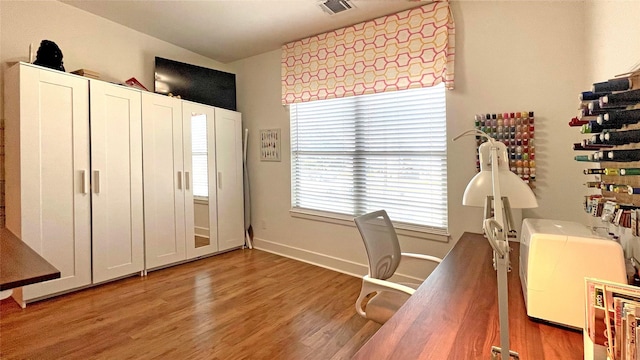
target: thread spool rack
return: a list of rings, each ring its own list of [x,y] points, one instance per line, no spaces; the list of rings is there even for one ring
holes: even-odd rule
[[[593,84],[592,92],[581,93],[578,116],[569,121],[570,126],[581,127],[581,132],[589,136],[580,144],[574,144],[573,149],[580,152],[574,158],[579,161],[598,163],[599,167],[592,169],[585,169],[585,175],[594,177],[586,180],[585,186],[601,190],[599,194],[585,196],[585,209],[591,214],[615,225],[630,228],[633,236],[639,236],[638,221],[640,217],[640,69],[630,73],[620,75],[610,80]]]
[[[535,148],[535,120],[533,111],[524,111],[522,112],[511,112],[479,114],[475,114],[475,128],[484,132],[488,135],[497,140],[503,142],[506,146],[509,157],[510,170],[518,176],[533,189],[535,188],[536,171]],[[480,163],[479,158],[478,147],[487,140],[476,135],[476,169],[480,172]]]

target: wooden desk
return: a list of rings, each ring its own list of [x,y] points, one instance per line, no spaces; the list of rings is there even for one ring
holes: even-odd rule
[[[500,346],[496,273],[492,265],[492,250],[487,241],[479,234],[465,233],[441,263],[396,314],[357,352],[353,358],[366,360],[375,359],[438,359],[490,359],[491,345]],[[567,359],[583,359],[583,344],[582,333],[532,321],[527,316],[518,272],[519,256],[519,243],[512,243],[511,261],[513,270],[508,274],[509,292],[510,348],[519,353],[522,360]]]
[[[60,272],[48,262],[8,230],[4,228],[0,230],[0,290],[6,290],[34,283],[53,279],[60,278]]]

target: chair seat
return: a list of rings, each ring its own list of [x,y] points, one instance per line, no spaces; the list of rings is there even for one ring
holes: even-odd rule
[[[366,305],[366,317],[371,320],[383,324],[390,319],[393,314],[409,299],[410,295],[400,292],[382,291],[379,292],[368,301]],[[416,289],[421,284],[409,283],[403,283],[400,284]]]
[[[384,292],[379,292],[369,300],[366,306],[366,317],[378,323],[383,324],[392,317],[393,314],[409,299],[410,295],[396,292],[382,291]]]

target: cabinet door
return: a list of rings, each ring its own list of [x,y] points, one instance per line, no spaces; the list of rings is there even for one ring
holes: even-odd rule
[[[217,184],[218,224],[218,246],[220,251],[242,246],[244,242],[244,221],[242,143],[242,133],[241,114],[233,111],[216,108],[215,113]]]
[[[185,191],[185,217],[187,258],[193,258],[218,252],[216,198],[215,130],[214,121],[215,113],[214,108],[209,106],[183,101],[183,129],[184,151]]]
[[[92,238],[93,282],[97,283],[144,270],[142,167],[141,110],[141,95],[139,91],[120,86],[98,81],[90,81],[91,117],[92,210]]]
[[[179,99],[154,94],[142,93],[144,197],[145,237],[145,256],[147,269],[163,266],[186,259],[185,230],[185,215],[184,188],[182,184],[183,172],[182,107]]]
[[[20,95],[19,104],[20,112],[7,114],[11,127],[19,126],[19,135],[12,132],[12,136],[19,137],[19,148],[6,151],[19,155],[10,172],[19,171],[10,175],[7,186],[19,190],[19,205],[16,213],[18,222],[10,221],[19,229],[12,229],[27,244],[61,272],[61,278],[24,287],[23,292],[24,301],[87,285],[91,283],[91,261],[90,196],[88,192],[89,160],[89,106],[88,81],[56,71],[43,70],[27,65],[20,65],[19,91]]]

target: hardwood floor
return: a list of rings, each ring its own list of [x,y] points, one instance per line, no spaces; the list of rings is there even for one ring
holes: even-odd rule
[[[377,324],[363,319],[355,313],[354,302],[360,289],[360,279],[258,250],[237,250],[228,253],[149,273],[147,277],[133,277],[28,305],[24,310],[9,298],[0,302],[0,359],[163,359],[348,359],[380,328]]]
[[[209,239],[210,238],[206,237],[195,235],[195,246],[196,248],[209,245],[210,244]]]

